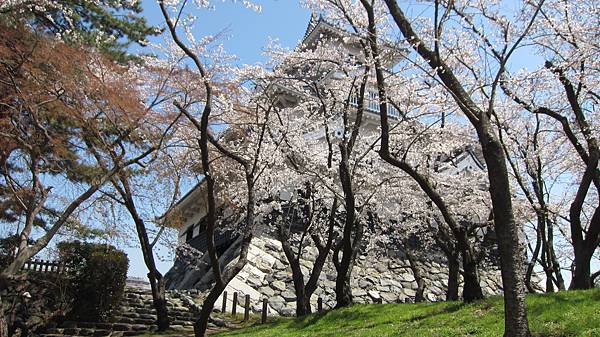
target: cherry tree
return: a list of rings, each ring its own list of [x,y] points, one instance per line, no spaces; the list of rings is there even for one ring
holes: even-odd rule
[[[227,58],[224,54],[212,55],[209,44],[212,38],[199,39],[193,35],[195,21],[192,16],[182,16],[186,11],[186,3],[158,1],[173,43],[169,46],[171,55],[180,55],[170,60],[188,60],[193,66],[192,74],[196,80],[190,84],[192,90],[183,90],[173,105],[190,121],[189,127],[180,129],[188,132],[186,138],[192,140],[200,160],[195,162],[200,169],[206,189],[208,253],[214,283],[203,302],[200,315],[195,325],[195,336],[205,336],[209,318],[215,302],[230,281],[240,272],[247,262],[248,251],[256,225],[261,219],[258,212],[270,206],[262,200],[267,200],[273,189],[269,182],[279,163],[279,156],[274,155],[278,142],[268,142],[267,126],[272,116],[273,101],[252,94],[250,82],[262,76],[260,67],[233,68],[226,65]],[[226,266],[221,265],[214,241],[215,230],[219,227],[218,209],[223,201],[241,217],[240,222],[234,222],[238,233],[239,255],[236,261]],[[215,127],[217,123],[226,129],[220,132]],[[201,7],[211,5],[206,1],[199,4]],[[243,2],[246,6],[254,7],[249,2]],[[216,48],[217,54],[222,49]],[[260,202],[261,209],[256,208]]]
[[[526,201],[534,219],[531,223],[533,228],[532,234],[535,238],[534,244],[528,244],[531,256],[527,266],[525,278],[527,288],[531,292],[536,292],[536,285],[532,283],[532,275],[537,264],[541,265],[546,277],[546,292],[552,292],[556,286],[559,290],[564,290],[565,286],[561,271],[561,256],[556,250],[555,231],[559,229],[558,235],[564,232],[559,228],[561,221],[559,215],[567,209],[565,194],[559,191],[560,187],[565,185],[568,179],[567,174],[573,154],[565,140],[556,129],[556,122],[522,110],[516,103],[507,102],[505,111],[498,109],[498,128],[499,138],[503,145],[514,181]],[[505,100],[511,100],[508,96]]]
[[[404,38],[406,45],[417,54],[415,63],[423,65],[422,75],[442,83],[452,96],[457,106],[476,132],[486,164],[493,211],[493,220],[500,250],[505,306],[505,336],[529,336],[529,331],[524,300],[523,256],[519,236],[520,230],[515,218],[505,154],[493,125],[501,76],[506,72],[508,61],[529,33],[540,13],[542,3],[526,3],[511,14],[517,19],[511,24],[503,6],[476,2],[432,2],[430,8],[433,17],[430,23],[424,20],[412,21],[395,0],[385,0],[385,7]],[[370,45],[374,55],[381,106],[382,134],[386,134],[388,96],[383,69],[378,63],[379,45],[377,29],[374,10],[380,1],[360,1],[364,5],[369,21]],[[390,153],[384,136],[382,142],[382,153]],[[497,33],[483,34],[482,27],[491,28],[484,30]]]
[[[440,192],[436,179],[428,171],[435,171],[434,163],[438,160],[454,156],[461,151],[467,151],[468,137],[463,136],[469,133],[463,131],[462,136],[449,137],[454,133],[431,126],[440,125],[443,129],[446,123],[445,116],[453,109],[444,93],[427,81],[415,80],[408,77],[396,77],[388,70],[385,75],[390,93],[394,98],[385,109],[386,116],[380,120],[388,127],[383,129],[380,155],[385,161],[399,169],[418,183],[418,187],[432,200],[450,230],[451,237],[456,240],[461,253],[465,277],[464,298],[468,301],[484,297],[479,282],[478,261],[472,240],[469,235],[473,233],[474,229],[487,226],[488,222],[480,220],[476,222],[461,220],[459,214],[453,214],[456,210],[449,209],[448,201],[454,197],[465,198],[450,194],[447,199]],[[366,59],[374,69],[388,57],[391,43],[385,43],[381,53],[379,64],[373,62],[372,52],[367,43],[369,34],[369,21],[360,3],[339,1],[312,1],[309,5],[325,14],[329,20],[337,21],[339,25],[344,25],[363,39]],[[385,32],[389,32],[389,24],[384,15],[373,16],[372,24],[378,26]],[[413,96],[415,92],[430,92],[437,93],[437,99],[428,101]],[[402,113],[400,120],[388,122],[387,112],[392,106]],[[402,47],[393,47],[391,52],[402,53]],[[390,137],[394,137],[395,148],[390,150]],[[438,133],[445,133],[449,138],[440,138]],[[381,14],[384,8],[380,5],[377,10]],[[433,117],[437,114],[441,116],[441,121]],[[449,262],[454,254],[448,252]],[[392,124],[393,132],[388,131]],[[440,181],[445,181],[443,176]]]
[[[366,222],[371,209],[371,200],[374,194],[381,190],[385,184],[376,178],[378,169],[373,159],[377,137],[373,131],[374,123],[369,125],[367,116],[369,69],[360,65],[361,55],[348,56],[345,44],[358,43],[342,29],[336,28],[338,32],[336,36],[320,40],[315,47],[302,46],[291,52],[272,52],[276,64],[273,85],[283,88],[282,95],[291,93],[300,97],[294,106],[281,110],[282,122],[276,134],[285,134],[287,156],[292,160],[292,169],[300,173],[307,180],[322,187],[315,190],[315,194],[324,194],[316,199],[339,200],[344,210],[338,217],[342,223],[340,239],[333,245],[333,260],[337,271],[336,288],[336,308],[352,304],[350,281],[356,256],[363,243]],[[329,230],[328,239],[333,234]]]
[[[572,243],[574,259],[570,289],[585,289],[593,286],[590,267],[590,262],[600,243],[600,208],[598,204],[598,194],[600,190],[598,163],[600,152],[598,142],[598,77],[597,41],[598,27],[592,23],[597,7],[594,2],[588,1],[573,3],[566,3],[558,1],[546,1],[541,11],[541,18],[533,28],[529,40],[542,61],[540,68],[521,71],[506,75],[503,82],[502,89],[518,106],[534,116],[539,123],[561,136],[554,140],[565,155],[564,160],[559,166],[564,169],[562,176],[570,180],[579,182],[563,188],[570,191],[571,200],[567,210],[558,211],[558,218],[568,219],[568,227],[567,239]],[[554,153],[540,150],[540,162],[552,163]],[[539,184],[552,183],[553,176],[548,177],[539,177]],[[553,216],[554,210],[548,210],[546,216]],[[554,272],[560,266],[553,261]],[[526,140],[519,139],[522,144]]]

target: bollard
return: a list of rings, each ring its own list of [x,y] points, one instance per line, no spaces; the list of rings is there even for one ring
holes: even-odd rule
[[[265,297],[263,300],[262,314],[261,319],[261,323],[266,323],[267,319],[267,311],[268,301]]]
[[[236,317],[237,309],[238,293],[234,291],[233,298],[232,315],[235,320]]]
[[[249,320],[250,302],[250,295],[246,294],[245,297],[244,314],[244,321],[248,321]]]
[[[318,312],[322,312],[323,308],[323,301],[321,297],[318,297],[317,306]]]
[[[227,291],[224,291],[222,297],[223,295],[222,300],[223,298],[222,303],[222,313],[225,313],[226,312],[227,296]]]

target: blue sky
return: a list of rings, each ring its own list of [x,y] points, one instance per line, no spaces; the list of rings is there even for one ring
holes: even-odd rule
[[[196,10],[192,13],[198,17],[195,28],[198,35],[213,35],[225,30],[227,38],[221,42],[229,53],[237,56],[239,64],[250,64],[267,61],[262,52],[270,39],[278,39],[283,47],[294,48],[303,36],[310,18],[310,11],[301,7],[298,1],[286,0],[259,0],[254,2],[262,6],[262,10],[259,14],[246,8],[240,3],[233,3],[233,1],[224,1],[216,0],[214,10]],[[130,260],[129,276],[144,277],[148,274],[139,248],[125,248]],[[144,15],[153,25],[164,26],[162,17],[156,0],[143,0]],[[172,265],[172,261],[157,261],[160,272],[166,273]],[[137,237],[131,237],[131,243],[137,243]],[[194,7],[192,1],[188,1],[190,9]],[[162,249],[173,249],[167,246]]]
[[[240,63],[253,63],[266,60],[262,55],[263,48],[267,45],[269,38],[278,38],[283,46],[292,47],[296,45],[303,36],[310,17],[310,12],[301,6],[298,1],[290,0],[254,0],[254,2],[262,6],[262,11],[258,13],[244,7],[240,2],[236,3],[232,0],[214,0],[214,10],[193,10],[193,14],[198,17],[196,24],[196,33],[205,35],[209,34],[213,35],[225,30],[228,37],[222,42],[228,52],[237,56]],[[144,14],[153,25],[163,26],[163,19],[158,7],[156,0],[143,0]],[[190,9],[194,8],[192,1],[188,1]]]

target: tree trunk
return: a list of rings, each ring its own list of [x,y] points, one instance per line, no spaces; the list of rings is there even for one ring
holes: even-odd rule
[[[463,299],[466,302],[471,302],[479,299],[483,299],[483,293],[480,285],[477,260],[474,258],[467,234],[466,229],[461,227],[460,229],[456,231],[457,248],[458,248],[462,257],[463,267],[464,272]]]
[[[572,203],[570,211],[571,221],[571,231],[574,250],[574,269],[570,289],[591,289],[593,286],[591,278],[591,271],[590,264],[594,253],[598,247],[599,243],[598,233],[600,230],[600,206],[597,207],[589,222],[588,230],[584,239],[583,234],[583,230],[581,224],[581,209],[585,195],[579,191],[575,201]],[[587,171],[583,179],[589,179],[587,183],[589,187],[591,179]],[[596,159],[595,163],[599,163]]]
[[[344,260],[340,261],[339,257],[340,248],[335,251],[333,255],[334,263],[337,272],[335,290],[336,300],[336,304],[335,308],[340,308],[350,306],[353,304],[353,299],[350,284],[350,280],[349,271],[352,266],[344,264]]]
[[[552,263],[550,259],[550,249],[546,235],[547,231],[546,230],[546,216],[544,213],[542,220],[543,222],[540,229],[541,234],[542,244],[541,264],[543,269],[546,276],[546,283],[545,292],[550,293],[554,292],[553,280],[554,278]]]
[[[202,308],[198,318],[194,324],[194,337],[207,337],[206,331],[208,327],[208,323],[216,301],[225,289],[225,284],[221,282],[216,282],[214,286],[211,290],[208,295],[204,300],[202,304]]]
[[[9,337],[8,334],[8,327],[6,318],[2,302],[2,299],[0,295],[0,337]]]
[[[18,251],[17,255],[15,257],[8,267],[1,273],[8,276],[13,276],[19,273],[23,267],[26,262],[34,255],[34,251],[29,247],[27,247]]]
[[[479,277],[478,273],[477,262],[470,255],[466,257],[464,253],[463,256],[464,283],[463,288],[463,300],[466,302],[471,302],[480,299],[484,298],[482,290],[479,281]]]
[[[296,316],[301,317],[311,313],[310,305],[306,309],[306,296],[304,278],[300,265],[299,259],[300,255],[296,256],[291,248],[288,228],[283,220],[279,229],[279,235],[283,250],[287,260],[292,270],[292,277],[296,298]],[[298,248],[299,252],[302,250],[302,243]]]
[[[336,296],[336,308],[340,308],[350,306],[353,304],[353,298],[351,289],[350,284],[350,277],[346,276],[348,273],[343,273],[338,273],[336,281],[336,286],[335,290]]]
[[[593,251],[591,255],[583,246],[576,246],[575,249],[574,269],[571,282],[569,289],[573,290],[580,289],[592,289],[591,275],[591,271],[590,264]]]
[[[417,288],[416,292],[415,299],[414,298],[415,303],[425,301],[424,290],[425,292],[425,284],[424,279],[422,276],[421,271],[418,265],[417,258],[410,251],[405,241],[404,246],[406,255],[409,262],[409,266],[412,272],[414,277],[417,284]]]
[[[556,285],[559,291],[565,290],[565,286],[563,277],[562,277],[560,264],[556,256],[554,248],[554,237],[552,221],[548,223],[547,229],[548,233],[547,238],[549,250],[549,258],[552,264],[552,268],[555,275]]]
[[[344,194],[344,198],[346,214],[341,245],[342,257],[340,262],[336,264],[337,273],[336,284],[336,308],[346,307],[353,304],[352,290],[350,284],[351,276],[357,251],[360,247],[362,240],[362,226],[356,217],[355,198],[353,190],[352,177],[349,167],[349,157],[348,148],[340,144],[341,160],[339,166],[339,174]]]
[[[157,321],[158,331],[164,331],[168,329],[170,325],[168,313],[167,304],[165,293],[165,284],[163,276],[159,272],[152,276],[152,273],[148,273],[149,278],[152,290],[153,304],[157,314]]]
[[[169,321],[167,305],[165,294],[165,286],[162,274],[157,270],[153,252],[153,247],[149,240],[145,223],[137,210],[128,179],[124,174],[120,174],[119,179],[121,185],[115,180],[113,180],[113,185],[122,197],[125,205],[134,221],[143,256],[144,262],[149,271],[148,276],[152,291],[153,303],[156,310],[158,331],[163,331],[169,329]]]
[[[543,221],[541,214],[540,215],[538,211],[537,219],[536,238],[535,246],[532,251],[532,255],[527,265],[525,276],[525,284],[527,289],[529,293],[535,293],[536,291],[534,286],[532,285],[531,280],[533,274],[534,268],[538,259],[541,248],[542,238],[542,234],[543,236],[541,225],[540,225]]]
[[[504,294],[505,324],[505,337],[523,337],[530,336],[525,303],[525,288],[523,271],[524,257],[519,238],[519,228],[514,219],[510,189],[504,153],[500,143],[494,134],[486,113],[481,113],[481,126],[477,129],[488,171],[494,219],[494,225],[498,238]]]
[[[298,317],[302,317],[311,314],[311,309],[309,297],[307,295],[305,291],[305,288],[302,284],[299,288],[295,286],[296,298],[296,316]]]
[[[459,275],[460,265],[458,260],[458,256],[454,255],[448,257],[448,285],[446,293],[446,301],[457,301],[459,298],[458,294],[459,292]]]

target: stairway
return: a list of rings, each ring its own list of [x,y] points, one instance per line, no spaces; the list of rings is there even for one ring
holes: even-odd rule
[[[156,319],[156,311],[153,306],[151,292],[145,289],[128,287],[125,291],[120,310],[110,319],[110,322],[101,323],[95,322],[79,322],[67,321],[54,328],[49,328],[40,336],[45,337],[64,337],[68,336],[73,337],[85,336],[100,337],[113,337],[134,336],[156,331],[157,327],[155,323]],[[194,315],[187,306],[178,298],[171,297],[167,293],[167,305],[172,330],[190,331],[193,329]]]

